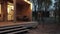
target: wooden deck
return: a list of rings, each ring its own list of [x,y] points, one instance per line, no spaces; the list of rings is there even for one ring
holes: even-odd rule
[[[2,26],[6,26],[15,25],[19,25],[30,24],[34,24],[38,22],[15,22],[17,23],[11,22],[0,22],[0,28]]]
[[[10,34],[11,33],[12,34],[19,33],[27,31],[31,30],[30,29],[35,27],[37,22],[15,22],[17,23],[11,22],[0,22],[0,34],[5,33],[3,34],[7,33]]]

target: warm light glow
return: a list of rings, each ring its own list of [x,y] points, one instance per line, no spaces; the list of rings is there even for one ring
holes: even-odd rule
[[[31,8],[32,11],[32,3],[30,1],[24,0],[26,2],[30,4]]]
[[[1,13],[1,3],[0,5],[0,15]]]
[[[7,19],[9,20],[13,20],[14,16],[13,17],[14,11],[13,12],[14,8],[14,7],[12,3],[8,3],[7,8],[8,14],[7,18],[8,17]]]
[[[12,10],[10,9],[14,10],[14,6],[8,5],[8,6],[7,10],[8,8],[8,13]]]
[[[14,7],[12,3],[8,2],[7,9],[8,13],[12,10],[14,10]]]

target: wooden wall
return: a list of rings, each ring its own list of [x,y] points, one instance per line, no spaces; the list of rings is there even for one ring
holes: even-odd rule
[[[28,16],[26,17],[28,17],[31,22],[32,20],[32,12],[30,6],[30,4],[25,5],[24,3],[24,5],[20,4],[17,4],[17,9],[16,13],[18,17]]]

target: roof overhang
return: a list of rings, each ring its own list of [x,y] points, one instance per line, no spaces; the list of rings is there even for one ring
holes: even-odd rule
[[[21,4],[30,4],[28,3],[23,0],[16,0],[16,3]],[[12,3],[13,3],[13,0],[7,0]]]
[[[16,0],[16,3],[21,4],[30,4],[28,3],[23,0]],[[13,0],[0,0],[0,3],[3,3],[3,1],[7,1],[13,3]]]

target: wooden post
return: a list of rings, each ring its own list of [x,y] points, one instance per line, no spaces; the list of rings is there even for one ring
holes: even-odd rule
[[[1,5],[1,7],[2,17],[4,21],[7,21],[7,1],[3,1]]]
[[[12,22],[16,23],[16,0],[13,0],[14,8],[14,21]]]

